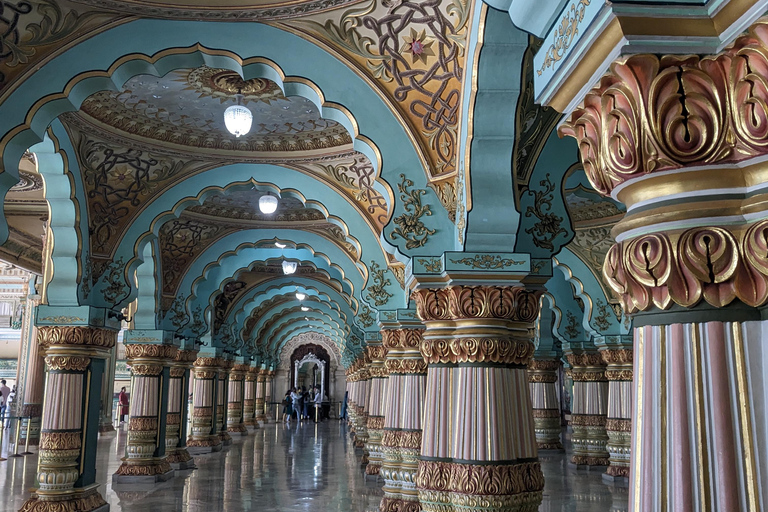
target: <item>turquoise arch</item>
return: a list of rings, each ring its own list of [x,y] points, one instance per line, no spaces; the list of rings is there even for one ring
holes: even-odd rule
[[[562,343],[562,338],[556,335],[556,331],[559,327],[562,320],[562,313],[556,306],[554,297],[548,293],[545,293],[540,300],[540,311],[537,320],[537,335],[535,340],[536,348],[534,356],[535,359],[549,359],[561,356],[561,351],[557,350],[555,337]]]
[[[277,190],[298,188],[313,192],[312,196],[302,194],[303,200],[321,202],[329,197],[337,200],[331,206],[331,211],[346,222],[354,232],[362,247],[361,257],[363,261],[376,261],[382,268],[386,268],[386,259],[372,230],[366,225],[357,210],[330,187],[304,174],[271,165],[261,164],[233,164],[199,173],[186,179],[172,187],[159,198],[147,204],[144,209],[124,235],[116,255],[132,261],[127,270],[129,276],[139,263],[143,245],[158,235],[162,224],[180,215],[185,208],[202,202],[212,194],[253,186],[253,181],[263,184],[271,180]],[[386,288],[392,295],[388,303],[400,304],[405,302],[404,292],[395,283]],[[168,204],[174,205],[169,212]],[[136,294],[134,290],[129,300]],[[341,261],[350,259],[345,256]]]
[[[116,89],[131,77],[142,73],[162,75],[175,68],[199,66],[203,64],[235,70],[248,79],[260,75],[276,80],[288,95],[304,95],[315,101],[323,116],[341,122],[353,135],[356,149],[368,155],[375,164],[381,162],[381,176],[386,182],[395,183],[401,172],[414,181],[415,187],[424,189],[426,202],[438,205],[436,194],[426,186],[426,177],[413,144],[385,103],[367,83],[339,60],[317,46],[299,37],[271,26],[259,24],[232,24],[141,19],[116,27],[90,38],[46,63],[0,106],[0,130],[5,144],[3,168],[16,178],[18,161],[24,150],[42,139],[44,129],[62,112],[76,109],[86,97],[99,90]],[[438,230],[419,251],[424,254],[437,253],[453,245],[453,233],[447,212],[435,207],[429,225]],[[242,66],[240,56],[249,56],[255,54],[279,64],[284,75],[309,77],[320,91],[304,83],[286,82],[275,69],[260,62]],[[175,48],[189,48],[191,52],[181,55],[166,53],[153,63],[146,57]],[[225,48],[234,55],[205,55],[204,47]],[[383,236],[406,255],[410,253],[403,240]],[[344,104],[344,110],[325,102],[326,98]],[[364,134],[377,144],[378,152],[359,134]],[[0,184],[0,193],[4,193],[10,185],[5,179]],[[394,216],[403,213],[403,205],[397,202]],[[355,113],[354,122],[346,115],[347,111]],[[45,98],[34,111],[30,112],[40,98]],[[391,223],[385,229],[387,236],[394,227]]]
[[[327,304],[319,303],[308,303],[309,311],[304,312],[299,309],[299,305],[283,305],[277,310],[272,311],[269,316],[263,317],[254,328],[255,336],[261,339],[271,340],[274,334],[278,332],[283,328],[304,321],[304,318],[317,319],[325,318],[330,322],[329,326],[338,328],[346,336],[350,331],[349,325],[344,319],[342,315]],[[276,322],[268,328],[264,328],[268,322]]]
[[[562,341],[564,347],[581,347],[592,339],[592,333],[585,329],[584,321],[584,315],[576,302],[570,285],[561,274],[556,273],[546,283],[547,292],[544,296],[549,303],[549,307],[555,316],[555,321],[552,334]],[[566,330],[568,323],[568,314],[572,315],[577,321],[575,332],[570,336]]]
[[[280,339],[280,335],[284,334],[300,325],[318,328],[322,326],[327,330],[335,334],[338,339],[345,339],[348,335],[341,326],[334,325],[334,321],[328,317],[311,311],[306,313],[289,315],[281,320],[274,328],[270,328],[264,335],[263,340],[265,340],[264,351],[268,353],[274,353],[281,348],[275,344],[276,340]],[[299,325],[294,321],[299,319],[301,320]],[[305,316],[310,320],[304,321]]]

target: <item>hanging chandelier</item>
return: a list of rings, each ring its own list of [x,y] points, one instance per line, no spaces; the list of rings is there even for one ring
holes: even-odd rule
[[[258,203],[259,210],[264,214],[271,214],[275,212],[278,206],[278,198],[268,193],[260,197]]]
[[[299,301],[303,301],[306,297],[306,294],[301,292],[296,292],[295,296]]]
[[[224,112],[224,119],[226,128],[229,132],[237,137],[245,135],[250,131],[253,117],[251,111],[242,104],[243,96],[239,91],[235,96],[236,100],[236,104],[228,107]]]
[[[297,269],[297,262],[285,260],[283,260],[282,264],[282,268],[283,272],[287,275],[295,273]]]

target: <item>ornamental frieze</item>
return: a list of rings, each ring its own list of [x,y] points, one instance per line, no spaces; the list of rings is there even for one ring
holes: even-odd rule
[[[39,326],[37,329],[38,335],[37,340],[39,345],[44,348],[54,345],[65,345],[89,347],[94,347],[104,349],[109,349],[115,346],[117,338],[117,331],[87,326]]]
[[[768,88],[758,86],[760,73],[768,64],[768,37],[765,30],[768,18],[761,18],[743,35],[717,55],[706,56],[636,55],[613,63],[598,85],[587,94],[582,103],[559,129],[559,134],[572,136],[578,140],[582,164],[594,188],[606,196],[626,181],[653,173],[691,166],[735,163],[768,153],[765,141],[768,136]]]
[[[605,371],[605,376],[608,381],[633,381],[633,370],[629,369],[621,370],[613,370],[609,369]]]
[[[179,350],[176,355],[174,361],[180,362],[193,363],[197,357],[198,350]]]
[[[186,371],[184,368],[172,367],[170,369],[170,377],[173,378],[180,378],[184,377]]]
[[[167,460],[163,459],[162,460],[148,464],[133,465],[128,462],[124,462],[118,469],[115,474],[127,476],[147,476],[162,475],[171,471],[171,468]]]
[[[481,318],[491,318],[525,322],[534,322],[538,315],[538,303],[542,292],[538,290],[528,290],[521,287],[481,286],[451,286],[440,289],[421,289],[413,292],[412,297],[415,301],[418,315],[422,321],[430,321]]]
[[[386,369],[389,374],[427,374],[427,363],[421,358],[418,359],[388,359],[385,364]]]
[[[547,360],[533,359],[529,364],[529,370],[540,371],[557,371],[560,366],[560,360]]]
[[[40,442],[39,446],[40,450],[77,450],[81,448],[81,432],[42,432],[40,435]]]
[[[398,448],[414,450],[421,450],[422,435],[422,431],[418,430],[385,430],[382,435],[381,444],[383,447]]]
[[[549,373],[542,374],[540,373],[532,373],[529,369],[528,380],[529,383],[554,383],[558,381],[558,377],[557,374]]]
[[[526,366],[533,356],[535,349],[534,343],[527,339],[511,337],[503,338],[468,338],[432,339],[424,339],[421,343],[421,353],[425,361],[430,364],[444,363],[460,363],[477,362],[496,363],[521,366]]]
[[[476,465],[420,460],[416,481],[417,486],[421,489],[462,493],[469,495],[513,495],[541,491],[544,486],[544,479],[539,462],[529,462],[510,465]]]
[[[571,354],[567,354],[566,359],[573,369],[580,367],[604,367],[605,364],[601,353],[589,352],[591,353]]]
[[[605,426],[607,431],[622,432],[631,432],[632,423],[632,419],[608,418],[606,421]]]
[[[571,419],[571,425],[576,426],[586,426],[590,427],[599,426],[605,426],[607,420],[605,416],[599,415],[586,415],[572,414]]]
[[[372,360],[370,361],[382,360],[386,357],[387,349],[382,345],[368,345],[367,348],[368,357]]]
[[[161,374],[163,370],[163,366],[160,364],[152,364],[141,363],[137,364],[133,364],[130,366],[131,374],[137,376],[145,376],[149,377],[153,376],[157,376]]]
[[[648,310],[652,308],[667,309],[674,303],[684,307],[691,307],[702,301],[716,307],[723,307],[737,300],[753,307],[760,307],[768,302],[768,234],[768,219],[745,226],[709,227],[697,227],[680,232],[647,234],[618,243],[609,250],[603,269],[603,274],[610,287],[619,294],[625,310],[629,313]]]
[[[141,432],[156,431],[158,427],[158,417],[130,417],[129,420],[129,431],[137,431]]]
[[[633,363],[633,349],[610,349],[601,351],[600,354],[604,362],[608,365],[624,365]]]

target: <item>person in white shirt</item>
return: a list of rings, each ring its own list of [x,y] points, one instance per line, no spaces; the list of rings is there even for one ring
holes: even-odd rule
[[[313,401],[316,409],[315,414],[316,421],[319,421],[322,404],[323,399],[321,393],[321,389],[318,387],[315,388],[315,393]]]
[[[10,413],[7,407],[9,404],[9,398],[11,390],[6,384],[6,380],[0,380],[0,425],[5,425],[5,420],[6,412]]]

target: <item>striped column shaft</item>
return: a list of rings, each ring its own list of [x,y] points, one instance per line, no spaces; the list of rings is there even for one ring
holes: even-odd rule
[[[168,414],[163,414],[161,404],[169,403],[167,392],[170,388],[170,367],[178,353],[178,348],[171,345],[137,343],[125,345],[126,357],[131,369],[131,381],[128,436],[124,457],[122,463],[113,476],[113,482],[127,483],[133,479],[143,479],[154,476],[156,480],[168,480],[173,474],[165,453]]]
[[[384,456],[381,473],[384,479],[384,496],[380,504],[380,512],[417,512],[421,510],[416,482],[421,444],[423,407],[425,395],[427,366],[422,357],[419,348],[423,329],[399,329],[390,331],[382,331],[384,344],[388,351],[386,365],[389,376],[389,398],[386,405],[384,429],[382,440],[382,451]]]
[[[560,361],[555,359],[546,360],[532,360],[528,369],[529,388],[531,396],[537,445],[540,450],[564,450],[561,441],[561,422],[560,405],[557,386]]]
[[[273,388],[275,371],[273,370],[269,370],[266,377],[265,384],[265,393],[264,416],[264,422],[269,423],[273,415],[269,414],[270,403],[275,401]]]
[[[768,410],[765,406],[765,341],[768,334],[768,320],[739,322],[675,323],[671,325],[637,327],[634,332],[634,421],[632,435],[630,511],[696,510],[713,511],[737,510],[753,512],[763,510],[768,506],[765,494],[768,487],[768,474],[763,470],[768,462],[765,426],[768,422]]]
[[[573,452],[571,463],[580,466],[607,466],[609,462],[609,455],[606,448],[608,437],[606,431],[606,424],[608,409],[608,383],[605,374],[605,364],[600,354],[595,352],[588,353],[569,354],[565,357],[571,367],[568,371],[574,381],[573,390],[571,424],[573,432],[572,436]]]
[[[386,358],[387,350],[380,341],[369,341],[366,349],[371,362],[369,370],[370,380],[370,391],[367,404],[368,414],[366,425],[368,436],[366,447],[369,455],[369,459],[365,471],[367,475],[379,475],[383,457],[381,449],[381,440],[383,432],[385,419],[385,405],[387,401],[388,387],[388,381],[387,370],[384,363]]]
[[[361,359],[360,369],[358,372],[358,384],[356,400],[355,437],[355,447],[359,448],[363,448],[363,457],[360,464],[366,465],[368,460],[368,455],[365,449],[365,444],[368,438],[367,425],[367,409],[368,397],[370,390],[370,375],[369,371],[370,361],[366,352]]]
[[[166,458],[173,469],[188,469],[194,467],[194,463],[186,448],[185,435],[189,415],[187,394],[189,389],[190,369],[198,351],[192,350],[179,350],[170,369],[170,378],[168,402],[168,410],[166,432]]]
[[[39,486],[21,507],[22,511],[69,510],[88,512],[108,506],[98,491],[94,473],[96,451],[94,446],[97,440],[99,421],[98,407],[91,407],[92,402],[99,400],[103,360],[116,343],[117,331],[86,326],[39,326],[37,330],[38,345],[45,356],[47,379],[44,387],[37,478]]]
[[[414,292],[419,317],[426,326],[420,352],[428,364],[420,461],[416,482],[423,511],[501,510],[508,511],[535,510],[542,500],[543,476],[539,463],[528,381],[527,367],[535,350],[529,334],[538,313],[538,299],[541,293],[517,287],[483,286],[452,286],[438,290],[424,289]]]
[[[234,364],[229,374],[227,393],[227,432],[242,435],[247,435],[248,431],[244,422],[244,407],[245,377],[250,367],[248,364]]]
[[[608,382],[608,398],[606,428],[608,439],[606,449],[609,454],[609,464],[605,474],[613,478],[629,478],[630,472],[631,435],[632,419],[632,362],[633,354],[631,349],[618,349],[612,348],[603,350],[600,353],[606,365],[605,375]]]
[[[187,447],[198,453],[220,450],[222,443],[218,435],[219,431],[215,422],[216,412],[216,391],[220,360],[214,357],[198,357],[194,362],[194,378],[192,423],[191,434],[187,441]]]
[[[268,370],[262,368],[259,372],[256,385],[256,418],[257,422],[264,422],[265,418],[265,386]]]
[[[252,427],[257,426],[256,419],[256,380],[258,376],[259,368],[249,366],[249,368],[245,375],[244,387],[243,418],[244,425]]]
[[[220,438],[224,445],[229,445],[233,440],[227,430],[228,426],[228,398],[230,373],[234,364],[232,360],[220,359],[220,365],[218,371],[218,376],[216,394],[216,429]]]

